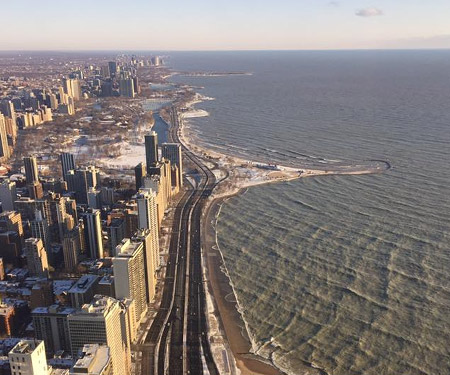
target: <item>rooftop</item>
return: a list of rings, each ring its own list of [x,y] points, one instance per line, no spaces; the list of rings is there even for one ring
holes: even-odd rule
[[[105,285],[109,285],[114,283],[114,276],[112,275],[106,275],[102,277],[102,278],[99,282],[99,284]]]
[[[93,299],[90,304],[86,304],[82,306],[82,310],[75,313],[75,315],[82,314],[97,314],[101,315],[106,316],[111,310],[118,302],[117,300],[111,297],[100,295],[95,295]]]
[[[69,369],[56,368],[52,368],[50,373],[48,374],[51,375],[69,375]]]
[[[128,238],[124,238],[118,246],[117,244],[116,251],[117,257],[131,257],[139,248],[143,246],[143,242],[139,240],[131,240]]]
[[[49,314],[68,315],[73,313],[77,310],[76,309],[68,307],[57,305],[55,304],[48,307],[38,307],[32,310],[32,314],[38,315],[39,314]]]
[[[56,295],[60,295],[64,293],[64,292],[68,292],[72,287],[74,283],[74,280],[70,280],[66,279],[68,280],[54,280],[53,283],[53,293]]]
[[[10,351],[10,354],[30,354],[34,352],[34,350],[44,341],[38,340],[31,340],[26,339],[19,341],[15,347]]]
[[[69,291],[69,293],[84,293],[96,282],[99,277],[97,275],[93,275],[87,274],[88,275],[84,275],[77,281],[75,283]]]
[[[78,359],[72,369],[72,373],[76,374],[89,372],[91,374],[101,374],[102,370],[107,366],[110,360],[110,352],[109,347],[105,345],[91,344],[86,344],[83,348],[81,357]]]

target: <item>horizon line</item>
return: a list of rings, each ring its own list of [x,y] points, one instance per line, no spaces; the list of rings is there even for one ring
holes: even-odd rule
[[[339,49],[335,48],[309,49],[249,49],[0,49],[0,53],[15,53],[38,52],[65,52],[69,53],[86,52],[113,52],[117,53],[132,52],[165,52],[163,53],[172,52],[299,52],[303,51],[308,52],[351,51],[441,51],[450,50],[450,47],[423,47],[419,48],[415,47],[408,47],[398,48],[384,47],[382,48],[345,48]]]

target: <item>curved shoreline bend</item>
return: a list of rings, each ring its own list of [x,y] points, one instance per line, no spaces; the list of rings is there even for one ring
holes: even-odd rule
[[[306,177],[333,175],[347,175],[378,174],[393,168],[388,161],[376,160],[371,160],[353,165],[326,166],[322,169],[297,168],[260,163],[222,154],[196,145],[186,131],[184,119],[195,117],[195,110],[191,107],[202,100],[201,96],[197,95],[192,102],[186,104],[186,109],[180,119],[179,137],[183,144],[213,170],[219,183],[207,204],[203,218],[202,249],[202,254],[208,299],[208,325],[210,341],[214,357],[220,367],[226,369],[228,374],[257,375],[285,375],[271,360],[254,354],[253,350],[258,347],[258,343],[252,337],[250,330],[243,316],[242,311],[217,240],[216,226],[220,212],[221,205],[229,198],[245,191],[251,186],[277,182],[283,182]],[[307,372],[312,375],[326,373],[322,370],[312,367]],[[234,294],[234,299],[230,300],[225,297]]]

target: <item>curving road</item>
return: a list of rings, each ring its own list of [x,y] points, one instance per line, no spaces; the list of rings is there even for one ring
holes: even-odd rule
[[[189,163],[197,170],[199,181],[196,186],[186,192],[182,198],[175,212],[163,293],[160,307],[141,348],[142,354],[141,375],[164,375],[203,374],[205,365],[210,375],[218,375],[219,373],[213,359],[207,335],[207,327],[205,286],[202,279],[201,258],[201,242],[200,238],[201,218],[205,201],[209,196],[216,185],[216,179],[213,173],[194,155],[183,145],[183,151],[184,161]],[[169,139],[173,142],[181,143],[178,134],[180,124],[177,109],[172,108],[172,125],[169,132]]]

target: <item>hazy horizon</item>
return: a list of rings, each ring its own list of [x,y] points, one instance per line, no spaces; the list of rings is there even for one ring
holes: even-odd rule
[[[358,0],[322,1],[298,0],[281,0],[275,5],[267,0],[249,0],[244,3],[234,0],[212,3],[205,0],[193,0],[188,3],[177,0],[169,0],[164,3],[155,3],[138,0],[124,2],[116,0],[99,0],[95,2],[81,0],[72,6],[53,0],[44,0],[38,4],[30,0],[16,0],[3,4],[3,30],[11,31],[0,34],[0,51],[54,51],[63,50],[78,51],[111,50],[148,51],[268,50],[344,50],[377,49],[450,49],[450,26],[447,16],[450,12],[450,2],[443,0],[428,2],[410,0],[407,4],[382,0],[364,1]]]
[[[84,49],[41,49],[43,50],[35,49],[36,50],[28,49],[4,50],[0,49],[0,54],[9,53],[56,53],[60,52],[67,53],[143,53],[166,53],[189,52],[271,52],[330,52],[337,51],[335,52],[381,51],[449,51],[450,47],[443,47],[439,48],[431,47],[416,48],[410,47],[412,48],[358,48],[350,49],[352,48],[338,49],[334,48],[324,49]]]

